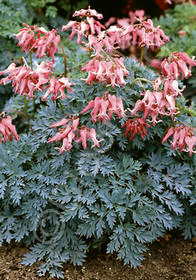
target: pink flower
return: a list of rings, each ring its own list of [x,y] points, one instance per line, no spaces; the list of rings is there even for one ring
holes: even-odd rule
[[[65,151],[69,151],[72,147],[73,146],[72,143],[75,138],[75,131],[77,131],[79,123],[79,118],[76,116],[72,117],[70,115],[68,119],[65,119],[65,118],[58,122],[51,125],[51,128],[53,128],[61,126],[66,126],[63,128],[59,129],[59,130],[56,135],[51,138],[48,139],[48,143],[54,142],[58,142],[62,140],[63,140],[63,144],[61,148],[59,149],[59,153],[61,154]]]
[[[106,81],[107,85],[111,85],[113,87],[123,85],[125,85],[124,75],[125,76],[129,75],[129,73],[125,68],[124,64],[123,63],[123,58],[111,58],[111,60],[110,61],[100,60],[95,57],[91,60],[83,67],[82,66],[82,71],[86,71],[88,72],[88,76],[85,80],[85,82],[90,84],[91,86],[93,82],[97,82],[102,83]]]
[[[31,48],[32,50],[36,51],[36,57],[42,58],[46,55],[49,57],[51,57],[53,62],[55,61],[54,57],[55,53],[58,53],[58,44],[60,40],[60,36],[57,34],[57,30],[46,31],[44,28],[38,28],[38,40],[37,38]]]
[[[131,111],[131,115],[135,115],[138,111],[143,112],[143,116],[142,119],[146,119],[147,117],[151,117],[151,120],[153,124],[154,127],[156,123],[161,121],[162,120],[157,120],[158,116],[170,115],[172,119],[177,112],[178,108],[175,107],[175,100],[173,96],[167,95],[166,95],[162,92],[156,91],[152,92],[148,90],[144,93],[144,97],[142,100],[138,100],[135,105],[134,109]]]
[[[97,13],[96,11],[89,8],[88,10],[82,9],[80,11],[76,11],[73,15],[73,17],[79,16],[80,17],[86,17],[86,19],[80,22],[76,21],[70,21],[67,25],[63,25],[62,27],[62,31],[66,31],[67,29],[72,28],[72,31],[70,36],[69,37],[70,40],[72,40],[75,34],[78,36],[77,39],[77,44],[83,43],[82,40],[83,35],[86,39],[89,35],[99,34],[98,35],[101,33],[101,29],[105,29],[105,26],[104,26],[98,21],[93,18],[95,17],[99,19],[102,19],[103,16],[102,15]]]
[[[171,146],[172,150],[177,149],[178,149],[179,152],[183,151],[188,152],[191,157],[192,153],[196,153],[196,151],[193,150],[196,142],[196,137],[194,136],[193,129],[184,124],[182,125],[177,125],[174,127],[170,127],[170,128],[167,133],[164,137],[162,141],[162,143],[166,142],[171,136],[173,136],[172,143],[171,141]]]
[[[53,95],[52,100],[53,101],[54,101],[61,96],[61,97],[64,101],[65,97],[69,98],[67,97],[69,96],[65,95],[65,89],[67,89],[72,93],[74,92],[70,86],[75,84],[70,83],[67,77],[58,78],[56,79],[54,76],[50,79],[50,83],[47,85],[46,89],[47,89],[46,93],[42,96],[41,100],[43,101],[47,101],[46,100],[51,93]],[[58,96],[58,94],[60,91],[60,96]]]
[[[161,70],[161,61],[158,59],[155,58],[151,60],[150,65],[156,69],[159,70]]]
[[[0,72],[0,75],[10,73],[7,77],[0,80],[0,83],[4,85],[8,83],[10,81],[12,81],[12,85],[15,89],[15,93],[19,93],[21,95],[27,95],[29,99],[36,96],[33,95],[35,90],[38,90],[42,92],[44,88],[44,85],[48,83],[50,79],[51,74],[51,70],[53,70],[51,62],[42,62],[41,64],[36,66],[35,70],[31,70],[31,68],[25,65],[18,67],[13,63],[5,70]]]
[[[166,78],[164,81],[164,88],[163,93],[166,94],[170,95],[175,96],[175,97],[179,95],[182,96],[182,94],[183,90],[187,87],[185,86],[183,86],[181,90],[179,87],[179,85],[177,80],[173,80],[172,78]]]
[[[62,128],[60,128],[56,135],[51,138],[48,139],[48,143],[63,141],[63,143],[60,149],[59,148],[59,153],[61,154],[65,151],[69,151],[73,146],[73,141],[74,139],[76,143],[82,142],[83,149],[86,149],[87,145],[87,139],[88,139],[92,140],[94,144],[92,147],[96,146],[100,147],[99,141],[97,140],[96,136],[96,132],[94,128],[89,129],[85,126],[79,127],[79,125],[80,119],[76,116],[71,117],[69,114],[67,119],[65,118],[58,122],[51,125],[51,128],[55,128],[61,126],[65,126]]]
[[[130,28],[130,33],[131,31],[133,37],[132,44],[134,45],[138,44],[141,47],[147,46],[145,47],[150,48],[153,50],[155,46],[159,48],[167,42],[169,41],[169,37],[166,36],[163,31],[159,26],[156,27],[155,28],[151,19],[149,19],[145,21],[140,21],[140,23],[139,25],[135,25],[133,29],[131,25]]]
[[[74,12],[73,17],[95,17],[99,19],[102,19],[103,17],[103,15],[98,13],[97,12],[95,9],[90,9],[90,5],[88,8],[89,9],[82,9],[78,11],[75,11],[75,14]]]
[[[125,113],[122,101],[119,97],[118,99],[115,95],[111,95],[107,93],[109,92],[105,92],[102,98],[98,97],[97,96],[94,100],[90,101],[88,105],[83,109],[81,113],[85,113],[90,109],[92,108],[93,109],[91,113],[92,121],[92,122],[101,121],[104,123],[106,123],[108,119],[111,119],[113,115],[114,112],[117,116],[119,118],[125,117]]]
[[[57,34],[57,30],[46,31],[43,27],[31,26],[29,26],[24,23],[22,24],[26,27],[21,29],[20,28],[20,32],[14,36],[19,40],[18,45],[19,46],[21,46],[23,51],[27,53],[28,51],[29,50],[35,52],[36,52],[36,57],[40,57],[41,58],[45,56],[46,55],[49,57],[51,57],[53,62],[54,62],[54,54],[59,52],[58,51],[58,44],[60,40],[60,36]]]
[[[178,33],[180,36],[185,36],[186,34],[186,32],[182,30],[179,30]]]
[[[6,141],[12,141],[13,139],[13,135],[18,142],[19,138],[19,137],[16,131],[16,129],[14,125],[12,124],[12,120],[10,116],[6,116],[8,117],[0,117],[0,135],[1,133],[3,137],[1,138],[0,136],[0,142],[1,144],[3,140],[4,144]]]
[[[94,145],[92,147],[96,146],[99,147],[100,147],[99,141],[97,140],[96,136],[96,132],[94,128],[92,128],[90,129],[85,126],[83,126],[79,129],[79,133],[80,137],[78,136],[77,135],[76,141],[77,143],[82,142],[82,145],[83,149],[86,149],[87,145],[87,140],[88,138],[93,141]]]
[[[192,59],[185,53],[173,52],[168,58],[164,59],[162,63],[161,64],[162,71],[162,75],[170,78],[177,79],[179,78],[180,74],[185,78],[187,78],[191,76],[191,68],[192,66],[196,66],[196,61]],[[189,67],[187,67],[187,64],[189,64]]]
[[[15,37],[19,40],[18,45],[22,47],[23,52],[27,53],[28,51],[32,46],[36,40],[35,35],[36,37],[35,31],[36,33],[36,26],[28,26],[27,24],[23,23],[23,24],[25,27],[19,30],[21,31],[17,34],[15,34]]]
[[[139,133],[143,139],[145,134],[146,136],[147,134],[145,129],[145,125],[147,127],[151,127],[141,118],[136,118],[138,119],[130,119],[121,127],[126,127],[126,130],[124,134],[124,137],[127,137],[128,134],[130,134],[129,141],[132,141],[135,135],[139,132]]]

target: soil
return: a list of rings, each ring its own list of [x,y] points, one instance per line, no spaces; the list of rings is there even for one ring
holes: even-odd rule
[[[162,279],[171,280],[196,280],[196,237],[191,241],[184,241],[181,236],[174,234],[167,234],[165,237],[154,243],[150,247],[141,266],[135,269],[131,269],[128,265],[124,266],[122,261],[117,260],[114,256],[103,253],[95,253],[91,252],[87,259],[86,263],[81,267],[75,267],[70,264],[65,264],[64,269],[64,280],[164,280]],[[28,250],[18,243],[13,243],[11,244],[5,244],[0,247],[0,280],[4,280],[8,279],[13,280],[26,280],[24,279],[33,280],[54,280],[56,279],[49,276],[39,277],[37,273],[38,263],[30,267],[26,267],[20,264],[23,256]]]

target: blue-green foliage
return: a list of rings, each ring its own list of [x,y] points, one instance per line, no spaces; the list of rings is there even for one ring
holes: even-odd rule
[[[161,145],[161,138],[171,121],[168,117],[156,126],[147,129],[148,136],[142,139],[138,136],[134,138],[133,142],[129,142],[123,137],[124,129],[120,120],[114,118],[105,125],[91,122],[88,113],[81,116],[81,124],[96,128],[98,140],[102,139],[100,148],[95,147],[91,149],[90,141],[86,150],[82,149],[80,144],[75,143],[72,150],[59,155],[57,148],[61,144],[48,144],[47,140],[57,132],[49,126],[54,122],[62,119],[67,112],[72,115],[79,112],[96,96],[102,96],[104,91],[108,90],[122,98],[126,108],[132,108],[144,89],[151,89],[151,85],[147,83],[133,83],[134,78],[140,77],[152,80],[156,77],[152,71],[140,66],[133,59],[125,59],[126,67],[130,72],[126,86],[119,88],[111,89],[100,84],[88,85],[76,77],[76,72],[70,73],[72,78],[74,93],[70,94],[70,98],[62,101],[62,107],[49,100],[43,105],[38,101],[37,113],[30,120],[34,133],[21,134],[19,143],[15,141],[0,145],[0,240],[9,242],[14,239],[23,242],[32,248],[25,256],[22,264],[31,265],[37,260],[44,260],[39,270],[40,275],[44,275],[48,271],[54,276],[63,277],[62,269],[62,263],[70,261],[75,265],[80,265],[84,262],[89,249],[105,245],[107,253],[117,253],[118,258],[134,267],[140,264],[148,244],[164,234],[168,230],[175,228],[181,228],[186,239],[196,234],[196,213],[195,209],[196,197],[195,185],[196,181],[196,155],[190,157],[186,154],[179,154],[175,151],[171,151],[169,145]],[[22,97],[17,95],[6,104],[6,108],[20,106]],[[184,115],[184,121],[189,122],[191,118]],[[28,105],[30,112],[33,106],[31,100]],[[179,100],[184,106],[186,100]]]

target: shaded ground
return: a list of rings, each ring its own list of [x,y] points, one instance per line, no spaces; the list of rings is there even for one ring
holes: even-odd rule
[[[191,241],[185,241],[179,236],[172,235],[168,234],[158,242],[153,243],[150,248],[142,265],[135,269],[123,265],[121,261],[116,260],[114,256],[101,253],[96,254],[91,253],[83,267],[73,267],[71,264],[65,265],[64,274],[64,280],[145,280],[161,280],[165,279],[170,280],[196,280],[196,238]],[[20,264],[23,254],[28,251],[19,244],[7,244],[0,247],[0,280],[4,280],[8,279],[15,280],[21,279],[35,280],[33,279],[42,280],[54,280],[54,278],[48,277],[38,277],[36,270],[38,266],[34,265],[31,267],[25,267]]]

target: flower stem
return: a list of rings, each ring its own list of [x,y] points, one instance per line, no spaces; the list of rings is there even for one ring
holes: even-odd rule
[[[32,53],[30,49],[29,53],[30,63],[30,67],[32,71],[33,69],[32,57]]]
[[[66,56],[62,43],[62,42],[60,39],[59,43],[62,50],[64,61],[65,68],[63,69],[65,69],[64,72],[65,78],[67,75],[67,61]]]
[[[153,85],[153,82],[147,79],[143,78],[137,78],[135,79],[134,79],[131,85],[132,86],[138,81],[142,81],[147,83],[151,83],[149,84]]]
[[[23,116],[26,120],[29,125],[30,129],[31,129],[32,133],[34,133],[33,129],[31,125],[28,117],[27,114],[26,114],[19,110],[6,110],[6,112],[16,112],[16,114],[20,114],[23,115]],[[24,97],[26,97],[25,95]]]
[[[27,96],[25,94],[23,99],[24,103],[24,111],[27,116]]]
[[[29,51],[30,65],[31,70],[33,70],[33,66],[32,57],[32,52],[30,49]],[[33,97],[33,103],[34,113],[36,110],[35,97]]]
[[[143,61],[144,51],[144,47],[141,48],[140,61],[140,67]]]

